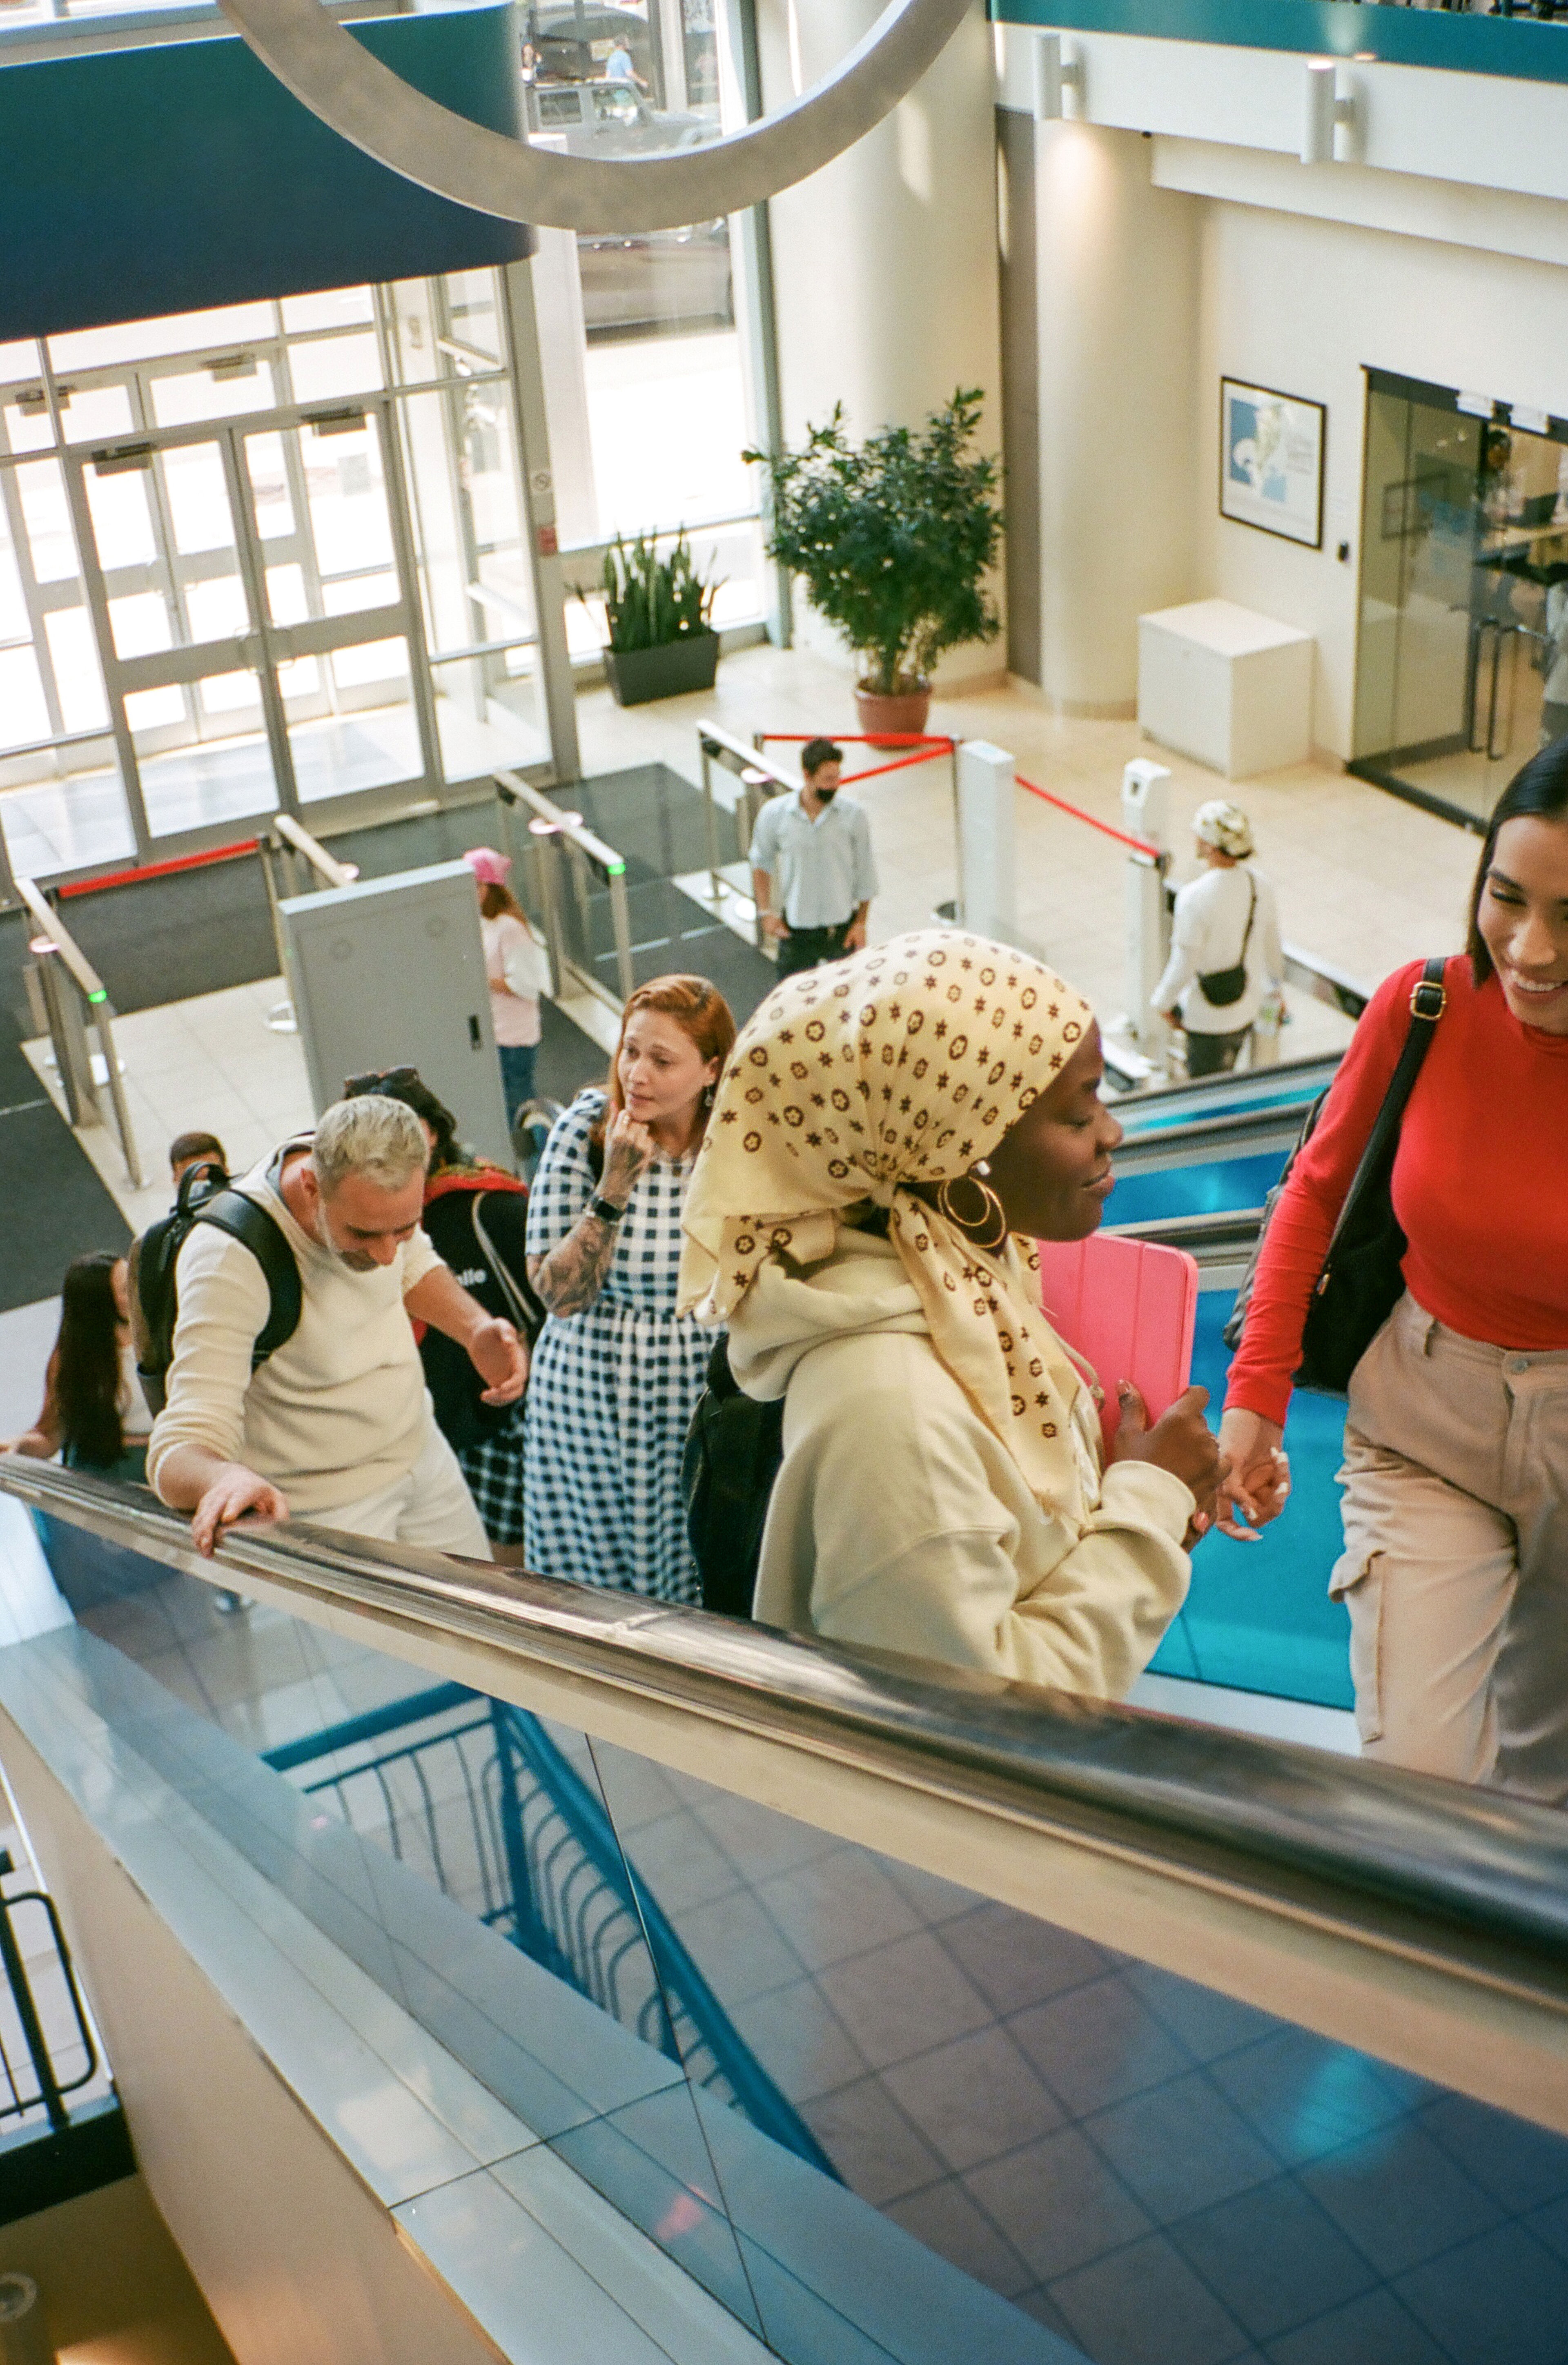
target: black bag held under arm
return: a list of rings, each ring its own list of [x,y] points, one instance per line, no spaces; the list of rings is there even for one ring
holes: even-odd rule
[[[757,1402],[741,1392],[729,1367],[726,1339],[721,1336],[711,1352],[706,1387],[694,1412],[683,1452],[682,1485],[689,1539],[700,1571],[704,1608],[732,1617],[750,1618],[770,1496],[782,1457],[783,1402]]]
[[[1196,981],[1207,1002],[1213,1006],[1223,1007],[1233,1004],[1241,999],[1248,984],[1247,956],[1255,916],[1257,895],[1255,878],[1249,872],[1249,907],[1240,956],[1236,965],[1221,970],[1198,975]]]
[[[1410,995],[1410,1029],[1337,1220],[1304,1325],[1301,1363],[1294,1377],[1297,1386],[1343,1395],[1357,1364],[1403,1295],[1402,1261],[1407,1243],[1392,1207],[1391,1183],[1403,1114],[1446,1003],[1444,957],[1428,959]],[[1222,1336],[1232,1350],[1241,1343],[1261,1250],[1271,1217],[1298,1156],[1312,1135],[1327,1093],[1315,1102],[1286,1168],[1266,1201],[1259,1238]]]

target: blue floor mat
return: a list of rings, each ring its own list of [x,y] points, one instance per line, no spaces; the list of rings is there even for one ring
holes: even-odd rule
[[[1285,1436],[1293,1471],[1293,1494],[1285,1511],[1254,1546],[1211,1535],[1196,1548],[1189,1600],[1151,1663],[1155,1672],[1339,1709],[1353,1705],[1348,1661],[1349,1618],[1341,1605],[1327,1598],[1327,1578],[1342,1546],[1338,1490],[1333,1480],[1342,1453],[1344,1407],[1338,1400],[1299,1392],[1293,1403]],[[1230,1291],[1207,1291],[1199,1297],[1192,1376],[1210,1390],[1211,1418],[1217,1418],[1231,1356],[1219,1335],[1234,1301]]]

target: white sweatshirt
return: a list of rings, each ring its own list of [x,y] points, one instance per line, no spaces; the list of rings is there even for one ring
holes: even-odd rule
[[[180,1250],[176,1270],[178,1310],[164,1409],[154,1423],[148,1460],[149,1483],[161,1494],[160,1473],[174,1447],[191,1442],[255,1471],[279,1486],[295,1515],[308,1518],[346,1505],[394,1483],[414,1466],[431,1422],[421,1362],[403,1298],[441,1261],[421,1229],[401,1247],[392,1265],[354,1272],[299,1227],[258,1167],[234,1185],[263,1206],[280,1225],[300,1265],[303,1312],[296,1332],[252,1376],[252,1347],[267,1318],[270,1295],[261,1267],[245,1245],[210,1225],[196,1224]]]
[[[1191,1567],[1181,1543],[1196,1502],[1181,1480],[1148,1463],[1113,1463],[1082,1527],[1041,1507],[1009,1453],[935,1354],[917,1294],[890,1241],[846,1232],[833,1259],[800,1278],[765,1265],[732,1320],[728,1352],[737,1383],[756,1399],[785,1398],[784,1457],[769,1506],[754,1611],[758,1620],[1094,1697],[1121,1698],[1143,1669],[1184,1598]],[[1085,1391],[1074,1410],[1088,1459],[1098,1462],[1097,1418]]]
[[[1206,867],[1199,877],[1177,891],[1170,959],[1150,1000],[1157,1012],[1170,1012],[1181,1002],[1182,1024],[1188,1031],[1209,1034],[1240,1032],[1252,1025],[1270,985],[1282,981],[1284,970],[1276,898],[1270,881],[1242,863],[1228,869]],[[1256,886],[1256,907],[1246,953],[1247,981],[1241,998],[1226,1006],[1210,1003],[1196,979],[1240,963],[1247,927],[1250,887]]]

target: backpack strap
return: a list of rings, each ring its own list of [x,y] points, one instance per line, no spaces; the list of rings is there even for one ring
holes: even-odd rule
[[[287,1341],[297,1328],[302,1312],[302,1286],[297,1257],[280,1226],[265,1208],[242,1192],[225,1188],[203,1202],[196,1213],[196,1222],[213,1226],[245,1246],[260,1266],[268,1284],[270,1303],[267,1319],[253,1343],[252,1359],[253,1370]]]

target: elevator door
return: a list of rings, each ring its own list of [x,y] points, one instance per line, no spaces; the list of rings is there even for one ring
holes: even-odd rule
[[[1547,434],[1461,410],[1454,395],[1373,376],[1368,393],[1354,770],[1473,825],[1485,820],[1506,781],[1568,712],[1568,432],[1553,420]]]

